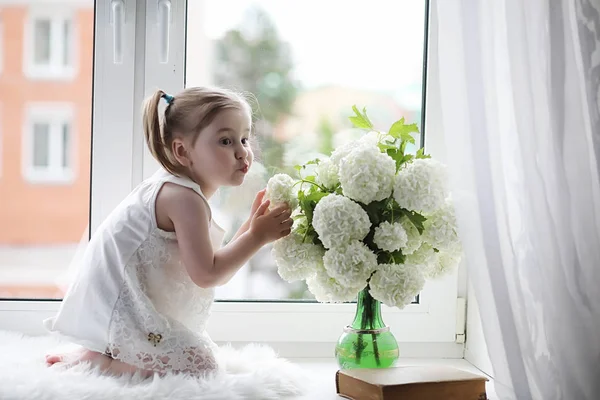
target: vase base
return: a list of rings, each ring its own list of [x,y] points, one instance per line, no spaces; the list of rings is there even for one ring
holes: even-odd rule
[[[394,336],[390,331],[388,326],[377,329],[364,329],[358,330],[347,326],[338,341],[335,350],[335,355],[338,365],[341,369],[372,368],[388,368],[393,366],[399,357],[399,348]]]

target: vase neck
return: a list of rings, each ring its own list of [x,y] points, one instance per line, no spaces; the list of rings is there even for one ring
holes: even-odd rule
[[[359,292],[357,302],[356,314],[355,315],[354,320],[351,326],[354,329],[377,329],[385,327],[381,314],[381,307],[380,302],[372,297],[369,292],[369,286]]]

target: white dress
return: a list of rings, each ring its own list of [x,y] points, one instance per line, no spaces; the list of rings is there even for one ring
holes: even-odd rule
[[[43,322],[48,330],[88,349],[106,354],[114,358],[143,369],[159,372],[183,372],[195,375],[202,375],[217,368],[214,352],[216,346],[205,331],[207,321],[214,298],[214,289],[202,289],[191,281],[180,258],[175,234],[159,229],[156,221],[155,206],[157,194],[164,183],[169,182],[192,189],[208,203],[199,186],[189,179],[177,177],[162,169],[138,186],[111,214],[101,225],[91,239],[78,268],[77,276],[67,291],[57,315]],[[221,246],[224,232],[210,217],[211,241],[215,250]]]

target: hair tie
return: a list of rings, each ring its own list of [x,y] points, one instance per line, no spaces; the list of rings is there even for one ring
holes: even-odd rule
[[[165,93],[163,93],[161,97],[162,98],[164,98],[166,100],[167,104],[171,104],[173,102],[174,98],[174,97]]]

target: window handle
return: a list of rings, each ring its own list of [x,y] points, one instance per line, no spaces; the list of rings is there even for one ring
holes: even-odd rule
[[[124,0],[111,0],[111,22],[113,30],[113,62],[116,64],[121,64],[123,61],[123,33],[125,20],[124,15]]]
[[[159,0],[158,3],[157,22],[159,35],[159,47],[160,51],[159,55],[161,63],[167,63],[169,60],[169,44],[170,42],[169,38],[170,34],[171,18],[171,6],[172,8],[171,0]]]

